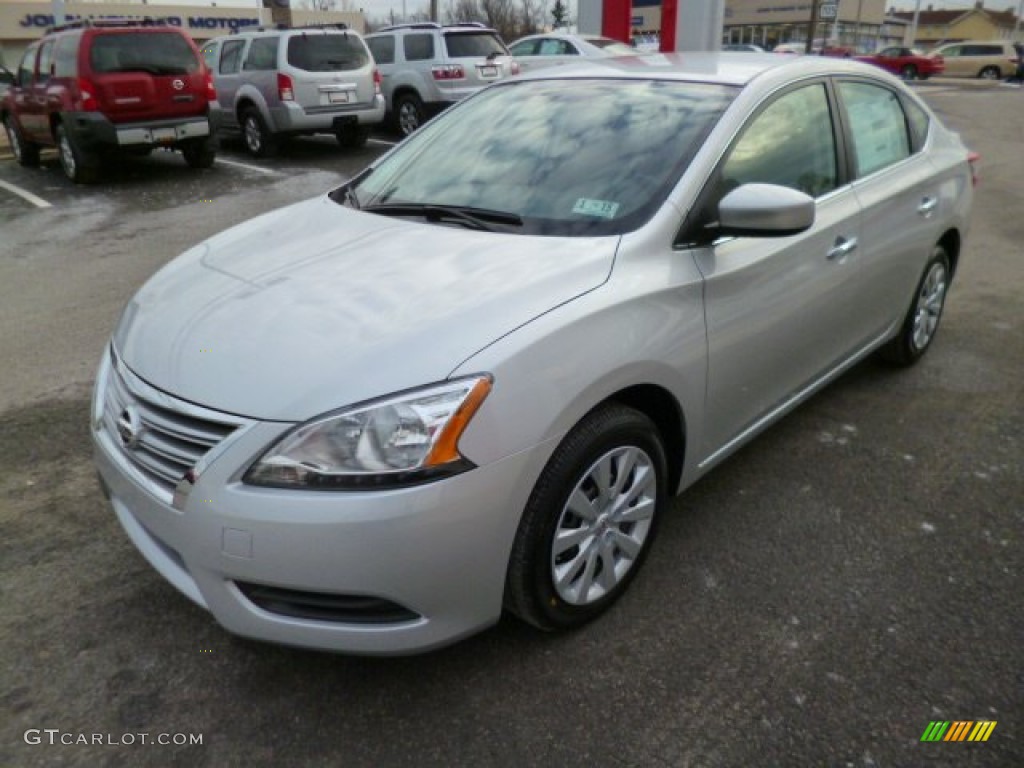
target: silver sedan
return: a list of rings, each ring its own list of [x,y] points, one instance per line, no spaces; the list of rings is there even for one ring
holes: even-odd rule
[[[607,610],[636,576],[672,499],[735,450],[857,362],[876,352],[900,366],[917,362],[933,342],[967,234],[974,178],[968,150],[911,91],[878,68],[838,59],[747,54],[632,57],[552,70],[494,85],[440,116],[339,189],[242,224],[193,247],[152,277],[126,307],[100,366],[91,415],[96,461],[115,513],[137,548],[163,576],[233,633],[279,643],[370,654],[408,653],[440,646],[494,624],[505,609],[545,631],[576,627]]]

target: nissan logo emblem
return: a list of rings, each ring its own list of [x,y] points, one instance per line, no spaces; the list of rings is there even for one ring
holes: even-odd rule
[[[172,81],[172,86],[174,89],[179,91],[183,89],[185,85],[184,81],[180,79],[176,79]]]
[[[121,413],[116,423],[117,430],[125,448],[134,448],[139,442],[145,430],[139,413],[136,407],[129,404]]]

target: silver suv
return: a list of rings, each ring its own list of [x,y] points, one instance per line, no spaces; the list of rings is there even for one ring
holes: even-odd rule
[[[385,113],[379,74],[363,38],[356,32],[340,27],[311,27],[307,28],[266,29],[262,28],[213,39],[202,48],[204,58],[214,77],[218,100],[210,109],[222,132],[240,132],[247,150],[255,156],[269,156],[277,151],[282,140],[288,136],[333,132],[342,146],[356,147],[365,144],[372,126],[383,121]]]
[[[416,130],[427,118],[495,81],[519,72],[519,67],[496,32],[480,24],[470,23],[448,26],[430,22],[387,27],[365,38],[382,75],[384,95],[391,123],[405,136]]]

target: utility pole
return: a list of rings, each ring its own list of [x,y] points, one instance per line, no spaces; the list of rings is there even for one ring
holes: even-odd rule
[[[916,39],[919,19],[920,12],[921,0],[916,0],[916,3],[911,28],[909,46],[914,47],[916,43]]]
[[[805,54],[811,54],[813,49],[813,44],[816,33],[816,28],[818,20],[818,12],[819,0],[811,0],[811,15],[809,23],[808,36],[805,47]]]

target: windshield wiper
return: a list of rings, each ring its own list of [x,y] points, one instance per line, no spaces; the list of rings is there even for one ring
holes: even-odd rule
[[[362,210],[383,215],[398,216],[420,216],[431,222],[456,222],[466,227],[483,231],[496,231],[495,224],[502,228],[523,226],[523,220],[519,215],[507,212],[473,207],[436,204],[408,203],[386,203],[365,206]]]

